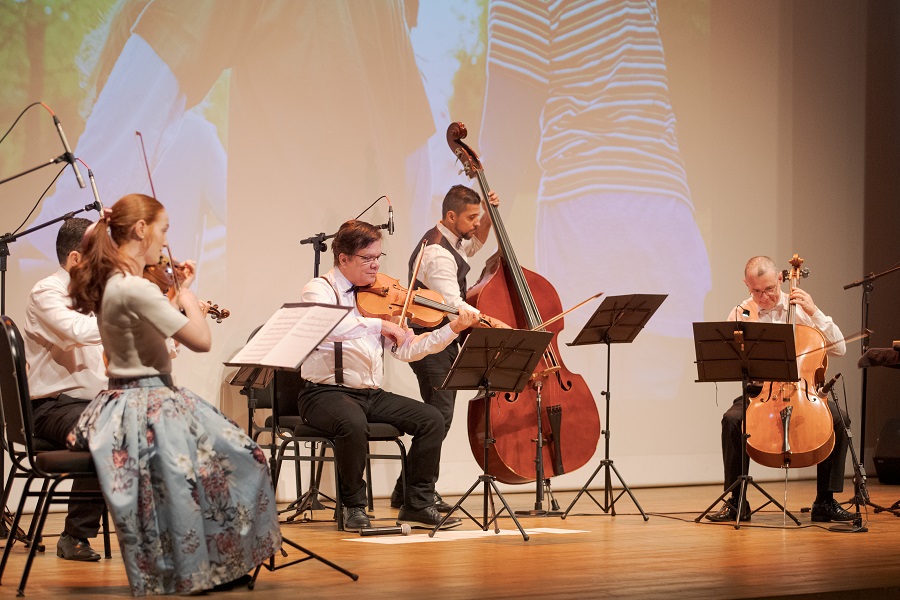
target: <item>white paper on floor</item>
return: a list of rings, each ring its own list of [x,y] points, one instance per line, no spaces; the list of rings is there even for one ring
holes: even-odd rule
[[[420,534],[412,534],[407,536],[397,535],[387,535],[345,538],[344,541],[348,541],[383,544],[402,544],[432,542],[444,542],[509,535],[522,536],[517,528],[501,529],[500,533],[495,533],[493,529],[486,531],[479,530],[471,531],[446,530],[437,532],[433,538],[429,537],[426,529]],[[589,531],[549,528],[524,529],[529,536],[539,534],[569,534],[585,533]]]

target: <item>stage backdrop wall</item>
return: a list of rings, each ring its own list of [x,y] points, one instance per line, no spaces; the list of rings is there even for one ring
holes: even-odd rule
[[[742,282],[743,263],[752,255],[768,254],[785,268],[793,252],[804,257],[812,275],[801,283],[848,336],[860,327],[858,296],[840,288],[862,274],[866,3],[815,1],[710,2],[702,0],[562,3],[560,14],[540,15],[513,2],[174,2],[47,1],[5,4],[0,15],[0,122],[10,125],[30,102],[43,99],[60,116],[77,155],[90,165],[105,205],[126,193],[151,191],[134,131],[142,131],[158,197],[171,213],[170,243],[176,258],[199,260],[198,293],[233,313],[214,329],[213,351],[201,356],[185,351],[175,362],[175,377],[243,424],[247,401],[227,382],[234,371],[222,365],[281,304],[298,300],[301,287],[314,275],[313,251],[299,241],[319,232],[331,233],[386,194],[397,218],[395,235],[385,237],[383,271],[405,282],[408,257],[421,234],[439,219],[441,199],[451,184],[469,184],[444,141],[451,121],[465,121],[470,145],[482,154],[488,179],[501,197],[501,213],[520,262],[554,283],[566,308],[595,292],[670,294],[660,311],[632,344],[611,347],[611,446],[616,465],[631,486],[720,482],[719,417],[739,392],[738,384],[697,384],[690,322],[722,319],[749,294]],[[67,171],[52,188],[58,164],[0,186],[3,231],[36,225],[94,201],[89,190],[79,190]],[[6,286],[7,313],[20,324],[29,287],[53,270],[54,227],[11,244]],[[55,157],[62,151],[48,113],[35,107],[0,144],[0,175],[6,177]],[[568,369],[585,377],[605,423],[606,348],[567,347],[597,306],[593,303],[567,315],[559,346]],[[469,451],[466,426],[467,393],[462,393],[442,458],[441,492],[463,492],[480,472]],[[829,373],[843,372],[852,416],[858,423],[859,387],[855,348],[830,364]],[[417,386],[409,366],[389,360],[384,387],[417,398]],[[578,489],[602,457],[602,439],[591,463],[553,480],[555,489]],[[385,464],[375,474],[376,493],[388,493],[396,468]],[[388,200],[382,199],[360,217],[376,224],[386,223]],[[495,246],[493,241],[472,260],[471,286]],[[757,479],[781,479],[781,471],[752,466]],[[332,264],[330,250],[322,255],[322,272]],[[808,468],[791,477],[814,477]]]

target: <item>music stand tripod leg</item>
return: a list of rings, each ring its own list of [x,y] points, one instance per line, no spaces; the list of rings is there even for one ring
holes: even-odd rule
[[[261,570],[264,568],[269,571],[275,571],[314,559],[340,572],[349,577],[354,581],[359,580],[359,575],[348,570],[325,558],[292,541],[285,537],[282,537],[282,543],[290,546],[304,553],[307,556],[278,565],[274,564],[275,559],[274,555],[265,562],[256,567],[250,581],[247,585],[248,589],[254,589],[257,578]],[[288,557],[287,553],[282,547],[281,551],[282,557]]]
[[[616,516],[615,509],[615,502],[626,492],[638,509],[644,521],[648,522],[649,518],[640,505],[610,458],[610,414],[611,394],[610,390],[611,368],[611,340],[608,333],[605,340],[607,348],[607,374],[606,391],[601,393],[606,399],[605,419],[606,427],[602,431],[605,441],[604,458],[562,516],[564,520],[584,492],[606,513]],[[603,504],[597,501],[588,489],[591,483],[602,468],[604,472],[604,500]],[[611,470],[622,485],[623,489],[618,495],[614,496],[612,485]]]
[[[800,521],[789,511],[753,480],[749,473],[749,457],[747,453],[747,440],[749,436],[746,430],[746,420],[747,408],[749,401],[747,391],[749,379],[745,371],[742,383],[742,431],[741,435],[742,469],[740,477],[734,482],[715,500],[713,504],[696,518],[694,522],[699,522],[705,516],[735,488],[739,486],[738,500],[735,509],[736,514],[734,528],[740,529],[740,519],[744,503],[747,497],[748,485],[751,485],[769,501],[765,504],[771,503],[778,507],[784,514],[792,519],[800,527]]]
[[[313,552],[282,535],[282,547],[280,551],[282,556],[286,558],[288,554],[284,549],[284,545],[290,546],[305,554],[306,556],[286,562],[282,564],[275,565],[275,555],[273,555],[266,561],[257,566],[248,585],[248,589],[254,589],[257,578],[262,569],[272,572],[314,559],[348,576],[354,581],[358,580],[359,575],[348,570],[325,558]]]
[[[494,524],[495,534],[500,532],[498,518],[505,509],[523,537],[524,541],[528,541],[529,537],[510,508],[495,482],[494,476],[489,473],[489,449],[494,440],[490,439],[490,407],[491,395],[489,382],[484,381],[483,385],[485,409],[485,419],[483,467],[483,473],[478,479],[457,502],[451,510],[443,516],[441,520],[429,533],[429,537],[433,537],[436,533],[458,508],[478,525],[483,531],[487,531],[490,525]],[[483,517],[481,523],[462,507],[462,503],[474,490],[479,484],[483,484]],[[504,508],[499,513],[495,512],[492,491],[494,491],[502,503]],[[490,504],[491,519],[487,518]]]

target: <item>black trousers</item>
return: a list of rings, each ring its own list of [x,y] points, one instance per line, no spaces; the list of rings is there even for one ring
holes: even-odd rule
[[[843,491],[845,462],[849,443],[847,435],[839,414],[843,415],[845,421],[849,426],[849,418],[836,404],[829,398],[828,403],[832,415],[835,438],[835,445],[831,454],[817,465],[817,492],[839,492]],[[742,475],[742,462],[746,455],[741,452],[742,417],[741,396],[734,400],[733,405],[723,414],[721,438],[724,469],[724,484],[725,490]]]
[[[443,419],[439,411],[433,407],[403,396],[378,389],[355,389],[342,386],[311,384],[300,392],[298,404],[300,417],[309,425],[331,433],[335,436],[335,462],[339,475],[343,505],[350,507],[363,507],[367,501],[364,474],[368,444],[367,432],[368,422],[387,423],[414,437],[407,458],[405,507],[418,511],[434,504],[434,479],[440,460],[441,445],[445,429]]]
[[[33,410],[34,435],[50,442],[60,449],[65,449],[67,437],[77,422],[81,414],[90,401],[71,397],[63,394],[54,400],[35,401],[40,404]],[[76,499],[69,502],[64,531],[75,538],[92,538],[98,535],[102,515],[105,505],[103,501],[93,501],[82,499]],[[73,479],[72,491],[96,491],[101,490],[97,478]]]
[[[444,440],[451,427],[455,406],[456,390],[439,389],[446,378],[459,352],[458,342],[454,342],[438,353],[428,355],[417,361],[409,363],[417,378],[422,400],[427,404],[433,406],[439,410],[444,419]]]

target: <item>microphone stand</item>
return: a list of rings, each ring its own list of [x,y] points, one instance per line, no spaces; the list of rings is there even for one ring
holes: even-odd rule
[[[854,485],[854,496],[849,502],[856,507],[855,514],[850,528],[839,525],[832,526],[828,530],[839,532],[854,533],[867,532],[868,528],[863,523],[860,509],[860,505],[869,505],[870,501],[866,483],[866,476],[864,466],[857,456],[854,446],[850,427],[841,410],[835,389],[833,386],[830,392],[848,439],[854,471],[853,481]]]
[[[75,215],[90,210],[97,210],[99,213],[102,209],[99,203],[95,202],[85,206],[81,209],[67,213],[64,215],[16,234],[8,233],[0,237],[0,314],[6,315],[6,284],[7,260],[10,255],[9,244],[33,232],[47,227],[60,221],[71,218]],[[0,534],[8,529],[3,522],[8,513],[6,506],[1,506],[0,511]],[[0,452],[0,473],[4,468],[4,452]],[[19,540],[21,532],[7,532],[10,537],[15,536]],[[65,160],[63,156],[46,164],[51,164]],[[42,167],[37,167],[21,174],[27,173]],[[4,180],[0,184],[1,184],[20,175]]]
[[[95,210],[99,212],[103,209],[97,201],[93,203],[86,205],[81,209],[76,210],[26,230],[19,233],[8,233],[0,237],[0,314],[6,315],[6,307],[5,303],[7,259],[10,254],[9,249],[9,243],[17,241],[20,238],[61,221],[72,218],[77,214],[91,210]]]
[[[877,274],[870,273],[861,279],[843,286],[844,291],[854,287],[863,286],[862,309],[862,330],[865,334],[868,330],[869,309],[871,292],[874,288],[874,281],[893,272],[900,270],[899,265]],[[864,463],[867,397],[867,377],[868,369],[864,368],[862,373],[860,443],[860,463]],[[864,336],[861,342],[861,356],[869,350],[869,336]]]
[[[327,247],[326,240],[334,238],[337,233],[328,235],[324,233],[319,233],[304,239],[300,240],[300,244],[313,244],[314,258],[313,276],[318,278],[321,259],[321,253],[327,251]],[[387,229],[390,233],[391,226],[390,222],[375,227],[378,229]]]
[[[314,266],[313,271],[314,277],[318,277],[319,273],[320,259],[321,253],[327,250],[326,240],[333,238],[336,234],[327,235],[324,233],[319,233],[300,241],[300,244],[312,244],[314,252]]]
[[[55,164],[62,162],[66,162],[70,164],[74,164],[69,160],[68,153],[63,153],[63,154],[46,162],[26,170],[7,178],[0,180],[0,185],[4,184],[10,181],[43,168]]]

